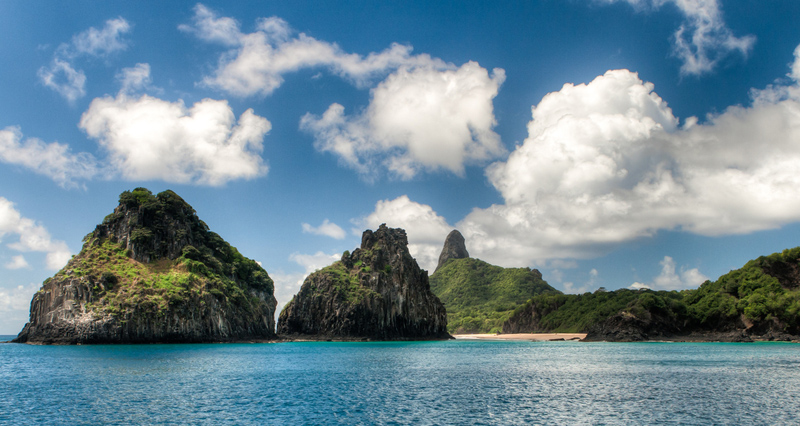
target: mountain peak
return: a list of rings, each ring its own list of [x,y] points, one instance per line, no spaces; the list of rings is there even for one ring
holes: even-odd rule
[[[439,259],[436,269],[437,270],[443,266],[448,260],[453,259],[469,258],[470,257],[465,245],[465,240],[461,233],[457,230],[453,230],[447,236],[441,253]]]

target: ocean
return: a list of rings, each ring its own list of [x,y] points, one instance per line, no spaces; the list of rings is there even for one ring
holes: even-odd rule
[[[0,345],[0,425],[194,424],[289,425],[361,424],[366,425],[512,425],[516,424],[573,425],[800,425],[800,343],[602,343],[457,340],[440,342],[376,342],[362,343],[304,342],[265,344],[105,345],[64,346]]]

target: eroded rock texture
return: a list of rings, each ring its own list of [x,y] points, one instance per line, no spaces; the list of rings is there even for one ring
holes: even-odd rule
[[[382,224],[376,232],[368,230],[363,233],[361,246],[352,253],[345,252],[341,260],[310,275],[304,282],[298,294],[284,308],[280,315],[278,323],[278,333],[289,337],[319,340],[400,340],[441,339],[450,337],[446,330],[446,315],[444,306],[430,290],[427,272],[421,269],[409,252],[406,232],[401,229],[391,229]]]
[[[275,338],[274,323],[275,300],[272,280],[256,262],[246,258],[203,223],[188,204],[172,191],[166,191],[155,196],[145,188],[121,193],[119,206],[84,239],[83,249],[55,276],[47,280],[32,299],[30,319],[15,341],[42,344],[192,342],[263,340]]]

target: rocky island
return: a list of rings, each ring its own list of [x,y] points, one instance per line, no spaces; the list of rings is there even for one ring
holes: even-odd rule
[[[275,339],[274,314],[276,305],[272,281],[266,271],[254,261],[243,256],[198,218],[193,208],[176,194],[168,190],[155,195],[143,187],[121,193],[118,207],[84,238],[83,248],[61,271],[45,281],[32,300],[29,320],[14,342],[47,344],[193,342],[219,342]]]
[[[361,246],[350,253],[346,251],[340,261],[308,275],[296,296],[283,308],[278,321],[278,333],[291,339],[324,340],[427,340],[448,338],[445,308],[436,296],[431,292],[426,271],[421,269],[408,250],[408,240],[404,230],[389,228],[384,224],[375,231],[368,230],[363,233]]]

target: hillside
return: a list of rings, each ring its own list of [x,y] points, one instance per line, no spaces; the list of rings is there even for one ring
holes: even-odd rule
[[[708,280],[697,289],[681,291],[638,291],[623,289],[611,292],[598,291],[581,295],[559,295],[545,294],[534,297],[518,308],[503,326],[504,333],[529,332],[588,332],[587,340],[635,341],[652,339],[745,341],[756,340],[800,340],[800,247],[756,259],[712,282]]]
[[[244,257],[199,219],[192,207],[171,190],[154,195],[148,189],[138,188],[120,194],[118,207],[84,238],[83,248],[63,269],[47,280],[32,299],[30,319],[17,338],[16,342],[49,343],[124,343],[225,341],[275,338],[273,282],[265,271],[254,261]]]
[[[499,332],[504,321],[508,319],[517,307],[536,295],[542,293],[560,293],[544,281],[541,274],[538,270],[526,268],[502,268],[474,258],[449,259],[430,277],[431,289],[440,299],[447,309],[448,329],[451,333],[478,333]]]

